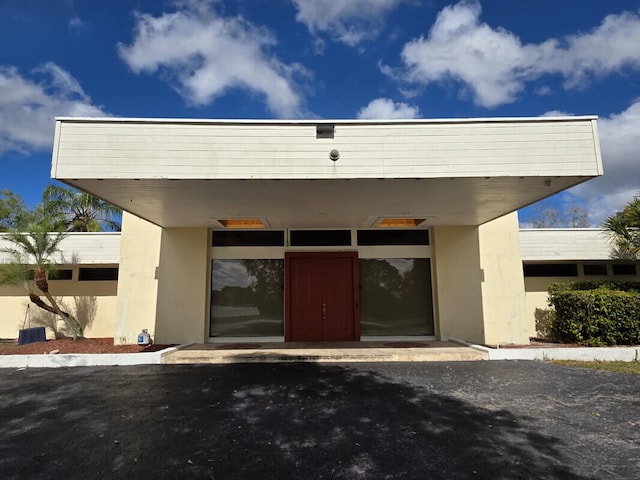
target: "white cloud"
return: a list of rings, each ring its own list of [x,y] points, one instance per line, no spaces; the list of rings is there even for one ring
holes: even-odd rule
[[[362,108],[358,111],[357,118],[362,119],[408,119],[419,118],[420,116],[419,108],[405,103],[398,103],[386,98],[378,98],[373,100],[366,106]]]
[[[580,185],[570,190],[570,193],[586,202],[591,222],[599,225],[603,218],[620,209],[636,195],[640,189],[640,156],[637,149],[640,144],[640,98],[628,108],[624,111],[598,120],[598,126],[604,170],[603,176]]]
[[[312,34],[326,33],[341,42],[351,46],[355,46],[364,40],[373,38],[377,35],[386,15],[404,0],[292,0],[297,9],[296,20],[304,24]]]
[[[540,116],[544,117],[559,117],[574,116],[574,114],[560,110],[553,110],[551,111],[546,112]]]
[[[547,75],[560,75],[564,80],[565,89],[583,87],[591,78],[600,77],[629,68],[640,68],[640,16],[633,12],[606,16],[601,25],[586,33],[569,36],[560,40],[552,38],[538,44],[523,44],[517,36],[503,28],[494,28],[480,21],[481,7],[477,0],[464,0],[456,4],[445,7],[438,15],[426,38],[422,36],[405,44],[402,53],[404,68],[393,70],[385,66],[382,71],[407,81],[423,84],[453,80],[459,82],[470,91],[476,104],[490,108],[515,101],[529,82]],[[547,93],[549,88],[539,87],[538,92]]]
[[[77,16],[73,16],[69,21],[68,26],[70,30],[81,30],[85,28],[86,28],[86,26],[84,22]]]
[[[301,115],[301,98],[297,92],[293,77],[299,74],[306,75],[305,69],[299,64],[285,64],[267,51],[277,43],[272,35],[264,29],[256,27],[241,17],[221,17],[214,10],[210,2],[187,1],[179,4],[185,8],[174,13],[165,13],[158,17],[142,13],[137,14],[137,23],[135,37],[131,45],[119,44],[119,55],[135,73],[154,73],[161,71],[176,90],[192,105],[207,105],[231,88],[241,88],[264,95],[269,109],[280,117],[295,117]]]
[[[49,62],[31,72],[33,78],[25,78],[14,66],[0,66],[0,154],[10,150],[24,152],[50,149],[52,145],[55,116],[78,116],[93,117],[106,115],[102,108],[95,106],[74,77],[56,64]],[[39,83],[34,78],[40,78]]]

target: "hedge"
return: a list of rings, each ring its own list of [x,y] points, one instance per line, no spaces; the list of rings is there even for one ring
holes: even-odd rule
[[[549,303],[555,310],[555,317],[552,322],[551,331],[554,338],[563,343],[576,343],[595,346],[614,345],[640,345],[640,283],[634,282],[573,282],[553,284],[549,286]]]

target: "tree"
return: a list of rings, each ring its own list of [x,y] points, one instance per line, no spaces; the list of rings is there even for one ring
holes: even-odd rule
[[[5,189],[0,191],[0,232],[21,229],[33,221],[33,215],[20,195],[16,194],[9,190]]]
[[[44,216],[52,222],[56,231],[78,232],[119,231],[121,227],[118,218],[121,213],[120,209],[89,194],[56,185],[50,184],[45,189],[43,193],[43,200],[41,208]]]
[[[612,256],[617,259],[640,260],[640,196],[635,196],[622,210],[617,212],[605,219],[603,226],[604,230],[608,233],[612,244]]]
[[[59,245],[66,236],[62,233],[49,233],[49,229],[46,224],[32,225],[27,233],[13,232],[8,233],[3,237],[13,246],[0,249],[9,255],[11,260],[4,264],[0,264],[0,284],[20,285],[25,288],[32,303],[45,310],[59,316],[64,322],[69,332],[75,339],[83,336],[82,327],[70,314],[62,310],[50,292],[48,279],[55,271],[55,263],[54,256],[60,252]],[[48,302],[46,302],[36,293],[36,289],[42,292]]]
[[[535,215],[526,219],[532,228],[584,228],[588,226],[588,212],[583,208],[575,205],[567,208],[564,212],[555,207],[544,204],[538,204],[535,208]]]

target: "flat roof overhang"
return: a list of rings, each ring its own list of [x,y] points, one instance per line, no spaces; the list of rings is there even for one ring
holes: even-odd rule
[[[99,119],[57,118],[51,177],[97,196],[133,214],[164,227],[199,227],[223,228],[218,219],[262,219],[270,228],[371,228],[382,218],[417,218],[427,220],[420,226],[445,225],[480,225],[603,173],[595,117],[565,117],[555,118],[374,121],[322,120],[307,121]]]

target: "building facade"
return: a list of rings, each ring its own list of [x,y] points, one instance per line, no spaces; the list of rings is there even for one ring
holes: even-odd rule
[[[57,118],[51,176],[124,208],[112,336],[120,343],[131,342],[144,327],[161,343],[205,342],[211,339],[252,338],[292,341],[348,341],[384,337],[452,338],[481,343],[526,343],[532,334],[517,216],[518,209],[603,173],[595,117],[379,121],[249,121]]]

